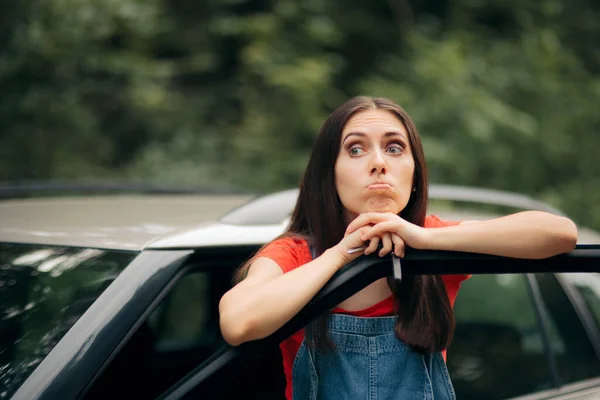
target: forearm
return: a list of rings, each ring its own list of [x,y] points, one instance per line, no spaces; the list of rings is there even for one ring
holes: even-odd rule
[[[428,249],[459,251],[489,254],[509,257],[535,259],[551,257],[558,254],[570,252],[575,246],[577,241],[577,229],[574,223],[569,219],[542,212],[529,211],[495,219],[450,227],[430,229],[427,244]]]
[[[281,327],[302,309],[337,271],[343,266],[343,261],[333,248],[314,260],[289,272],[259,284],[247,285],[243,282],[223,296],[220,305],[222,329],[226,325],[230,334],[225,339],[233,345],[266,337]]]

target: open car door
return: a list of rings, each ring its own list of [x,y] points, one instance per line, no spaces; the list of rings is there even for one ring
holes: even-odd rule
[[[320,315],[375,281],[393,274],[391,257],[380,258],[373,255],[361,257],[341,269],[330,280],[300,312],[280,329],[265,339],[249,342],[237,347],[226,346],[214,354],[161,396],[162,399],[173,400],[192,398],[196,399],[227,398],[233,393],[244,393],[244,388],[236,387],[236,378],[246,373],[266,354],[272,351],[284,340]],[[418,274],[471,274],[475,275],[518,274],[530,277],[534,274],[555,273],[585,273],[600,272],[600,245],[579,245],[571,253],[540,260],[529,260],[456,252],[406,250],[406,255],[402,260],[402,271],[403,275]],[[581,384],[571,387],[563,385],[555,355],[551,352],[544,352],[549,372],[549,384],[523,399],[560,398],[585,399],[600,395],[600,340],[597,328],[588,328],[593,331],[594,358],[599,367],[597,379],[591,379],[588,384]],[[544,337],[545,347],[551,348],[552,335],[545,332]],[[532,296],[540,298],[539,287],[536,280]],[[542,326],[547,316],[541,315]],[[254,397],[252,393],[246,392],[246,396]]]

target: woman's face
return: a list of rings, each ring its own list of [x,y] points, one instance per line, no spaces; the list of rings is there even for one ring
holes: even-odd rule
[[[335,181],[337,192],[345,209],[347,223],[361,213],[370,212],[392,212],[397,214],[405,208],[412,192],[414,172],[414,162],[406,129],[401,121],[392,113],[388,111],[376,109],[357,113],[348,121],[342,132],[340,149],[335,166]]]

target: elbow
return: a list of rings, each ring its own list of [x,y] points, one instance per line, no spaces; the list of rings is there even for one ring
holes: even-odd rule
[[[219,321],[221,333],[225,341],[232,346],[238,346],[250,340],[250,332],[248,319],[243,317],[243,312],[236,311],[236,309],[230,305],[231,303],[227,292],[221,299],[219,306]]]
[[[576,224],[571,220],[561,216],[561,221],[557,226],[556,233],[554,237],[551,256],[568,253],[575,249],[578,239],[578,232]]]
[[[257,339],[252,328],[248,320],[228,321],[221,318],[220,321],[220,326],[223,338],[228,344],[235,347],[240,345],[246,342]]]
[[[221,330],[223,338],[228,344],[235,347],[241,345],[246,341],[244,331],[234,326],[226,326],[221,319]]]
[[[562,242],[564,252],[561,253],[566,253],[570,252],[575,249],[578,241],[578,230],[576,224],[571,220],[567,218],[564,218],[564,223],[565,225],[563,230],[561,242]]]

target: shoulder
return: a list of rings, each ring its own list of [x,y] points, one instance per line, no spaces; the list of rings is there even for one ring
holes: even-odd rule
[[[297,236],[285,236],[274,240],[263,247],[255,256],[255,258],[262,257],[266,257],[276,262],[285,273],[301,265],[305,264],[311,260],[310,250],[308,244],[304,238]]]
[[[463,222],[461,221],[443,220],[438,217],[439,216],[433,215],[428,215],[430,216],[426,216],[424,224],[425,229],[426,228],[432,228],[445,227],[458,225]]]

